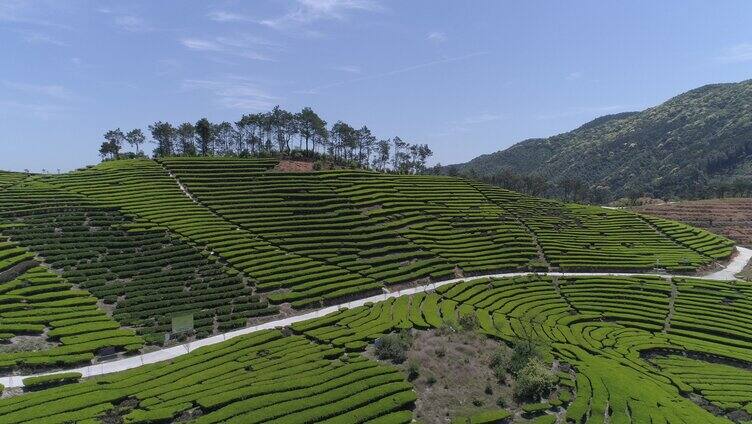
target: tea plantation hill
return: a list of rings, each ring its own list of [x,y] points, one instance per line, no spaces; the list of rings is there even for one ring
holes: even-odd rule
[[[378,292],[383,288],[427,278],[440,279],[457,275],[528,269],[648,271],[658,267],[674,271],[691,271],[729,256],[733,243],[704,231],[663,220],[644,218],[630,213],[545,201],[463,180],[445,177],[392,175],[360,171],[289,173],[273,172],[274,161],[239,159],[203,159],[175,158],[160,161],[117,161],[69,174],[39,179],[50,187],[20,187],[5,192],[13,206],[22,198],[31,198],[24,190],[60,191],[116,209],[132,221],[130,230],[157,227],[184,239],[218,259],[227,268],[246,276],[259,293],[266,293],[273,304],[288,302],[294,307],[314,306],[349,296]]]
[[[474,176],[484,179],[508,170],[522,176],[541,175],[556,188],[557,182],[568,178],[579,180],[591,191],[597,190],[601,201],[607,202],[632,195],[667,199],[671,198],[724,197],[715,187],[724,187],[727,194],[736,189],[739,196],[752,194],[752,182],[749,178],[752,168],[752,79],[736,83],[706,85],[679,95],[659,105],[640,112],[630,112],[600,117],[572,131],[546,138],[529,139],[497,152],[480,156],[466,163],[447,166],[442,171]]]
[[[276,172],[273,160],[225,158],[172,158],[113,161],[62,175],[0,174],[0,370],[5,375],[85,365],[106,350],[128,355],[148,345],[159,348],[175,314],[192,312],[198,339],[292,312],[461,276],[532,270],[653,272],[657,268],[687,274],[729,258],[734,246],[729,240],[674,222],[621,211],[543,200],[453,177],[383,174],[354,170],[301,173]],[[647,406],[661,405],[650,415],[668,422],[712,422],[715,418],[680,395],[696,391],[717,407],[739,412],[750,402],[744,388],[723,397],[732,379],[709,386],[691,370],[729,375],[727,367],[674,356],[685,351],[725,358],[733,364],[752,362],[746,310],[750,292],[745,284],[648,277],[529,277],[516,279],[475,279],[442,287],[434,293],[405,296],[296,324],[289,330],[259,332],[200,349],[176,359],[0,401],[0,422],[99,422],[100,417],[123,417],[128,422],[191,420],[209,422],[410,422],[415,393],[400,371],[359,355],[369,342],[395,329],[439,327],[469,313],[475,315],[485,335],[507,341],[531,333],[551,346],[551,357],[575,367],[559,384],[575,396],[566,414],[576,421],[600,419],[608,410],[613,423],[627,407],[636,423]]]
[[[40,267],[34,279],[44,271],[57,274],[57,283],[32,283],[27,275],[17,275],[2,287],[8,299],[2,315],[6,340],[27,333],[55,346],[51,353],[74,341],[85,346],[31,360],[26,353],[0,354],[0,367],[56,364],[89,360],[91,353],[106,345],[132,351],[146,344],[161,344],[175,314],[193,312],[197,338],[246,326],[254,318],[276,314],[281,303],[296,308],[312,308],[415,283],[452,278],[458,276],[520,270],[615,270],[645,272],[661,267],[674,272],[690,272],[730,256],[732,242],[682,224],[613,210],[546,201],[460,179],[446,177],[397,175],[348,170],[307,173],[274,172],[274,160],[222,158],[172,158],[159,161],[143,160],[112,161],[67,174],[36,176],[4,174],[0,202],[0,233],[5,239],[0,272],[33,256]],[[125,330],[92,311],[85,316],[70,316],[66,306],[73,303],[89,311],[97,300]],[[40,312],[28,312],[30,301],[14,296],[31,294],[40,300]]]

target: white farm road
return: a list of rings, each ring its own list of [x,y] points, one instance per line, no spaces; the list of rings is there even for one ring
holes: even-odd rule
[[[489,277],[499,278],[532,275],[565,276],[654,276],[669,278],[674,276],[681,277],[687,277],[683,275],[634,273],[587,273],[565,272],[520,272],[516,273],[491,274],[448,280],[386,293],[318,309],[314,311],[232,331],[195,341],[139,355],[67,370],[17,376],[0,377],[0,383],[7,387],[23,387],[23,378],[65,372],[80,372],[83,378],[98,376],[127,370],[150,364],[168,360],[187,354],[201,347],[216,344],[240,336],[263,330],[288,326],[295,323],[327,315],[344,308],[352,308],[364,305],[369,302],[377,302],[396,297],[432,291],[439,287],[457,282]],[[695,278],[713,280],[730,281],[735,279],[735,275],[742,271],[752,258],[752,250],[741,247],[736,247],[737,252],[724,269],[705,276],[691,276]]]

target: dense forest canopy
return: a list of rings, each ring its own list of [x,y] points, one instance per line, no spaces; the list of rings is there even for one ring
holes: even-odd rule
[[[622,198],[633,199],[644,196],[665,199],[752,195],[752,80],[736,83],[707,85],[677,96],[660,105],[638,112],[630,112],[600,117],[572,131],[547,138],[526,140],[502,151],[477,157],[469,162],[441,168],[440,172],[474,178],[537,195],[543,195],[596,203],[607,202]]]
[[[427,144],[411,144],[398,137],[378,139],[366,125],[358,129],[342,121],[337,121],[329,128],[323,119],[308,106],[297,113],[292,113],[277,106],[270,111],[243,115],[237,122],[212,123],[204,117],[194,124],[189,122],[174,125],[168,122],[158,121],[148,127],[151,137],[149,141],[141,129],[124,132],[120,128],[107,131],[99,150],[102,159],[112,159],[144,156],[142,148],[147,141],[156,145],[153,151],[154,157],[181,156],[212,156],[275,157],[308,160],[323,160],[342,166],[365,168],[403,173],[418,173],[426,171],[426,161],[433,153]],[[133,152],[122,152],[126,144],[133,148]]]

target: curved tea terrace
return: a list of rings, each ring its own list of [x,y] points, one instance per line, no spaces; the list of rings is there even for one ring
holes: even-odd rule
[[[345,308],[349,309],[397,297],[432,291],[439,287],[465,281],[490,277],[495,278],[514,277],[530,275],[543,275],[560,277],[595,276],[614,276],[619,277],[642,276],[655,276],[668,279],[679,275],[669,274],[622,273],[542,272],[538,273],[524,272],[480,275],[469,278],[459,278],[381,294],[322,308],[306,313],[276,320],[228,332],[203,339],[127,358],[66,370],[66,372],[79,372],[85,378],[118,372],[179,357],[187,354],[201,347],[212,345],[240,336],[263,330],[289,326],[289,325],[323,316]],[[724,269],[695,279],[730,281],[747,265],[752,257],[752,249],[736,247],[737,253]],[[6,387],[22,387],[24,378],[58,373],[63,371],[29,374],[30,375],[0,377],[0,383]]]

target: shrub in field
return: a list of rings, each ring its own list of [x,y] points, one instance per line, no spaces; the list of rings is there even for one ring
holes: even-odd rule
[[[401,363],[405,361],[407,357],[407,352],[412,343],[412,339],[408,332],[402,332],[398,333],[391,333],[377,339],[375,343],[375,350],[378,358],[384,360],[390,360],[396,363]]]
[[[411,360],[410,362],[409,360],[407,367],[408,381],[412,381],[416,379],[419,375],[420,371],[420,365],[418,361],[416,360]]]
[[[477,315],[473,314],[466,314],[459,317],[458,323],[461,329],[468,332],[476,330],[479,326]]]
[[[532,340],[517,340],[510,351],[506,349],[496,353],[492,359],[492,368],[499,371],[504,370],[516,375],[533,359],[542,360],[542,348],[539,344]]]
[[[542,397],[552,390],[557,381],[557,377],[548,365],[538,358],[531,358],[524,367],[517,374],[515,389],[515,396],[521,399],[536,399]]]

